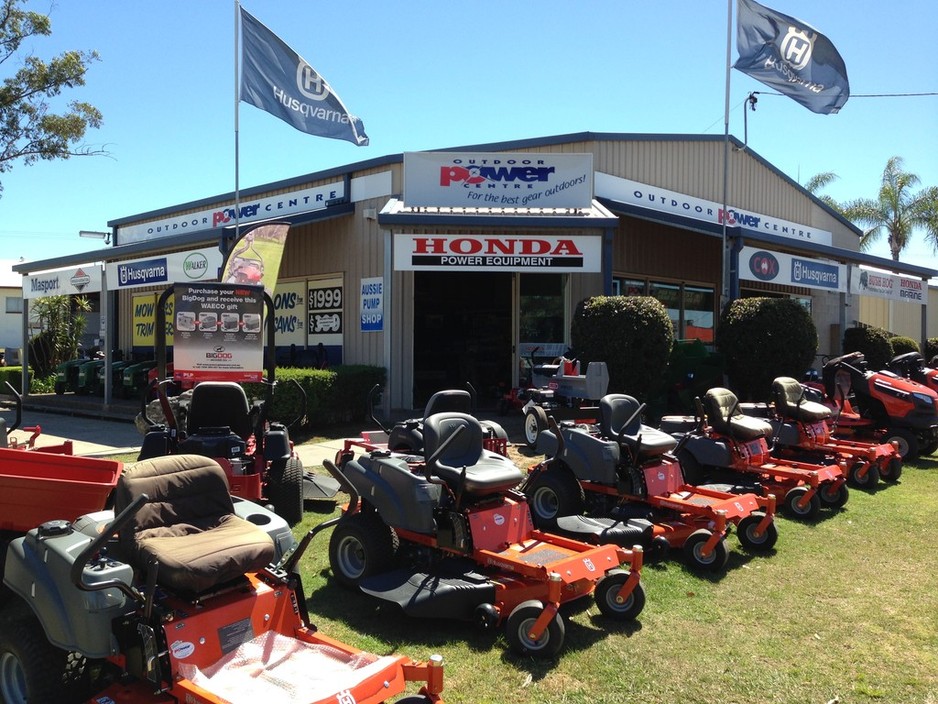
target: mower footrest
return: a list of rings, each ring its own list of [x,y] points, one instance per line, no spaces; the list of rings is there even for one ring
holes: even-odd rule
[[[577,515],[562,517],[557,520],[557,533],[594,545],[614,544],[623,547],[631,547],[637,544],[644,546],[650,545],[653,537],[653,526],[651,522],[645,519],[637,518],[622,520],[617,520],[610,518],[596,518]]]
[[[314,474],[306,472],[303,478],[303,494],[304,500],[311,500],[332,499],[340,490],[340,485],[338,481],[329,476]]]
[[[462,572],[446,564],[433,572],[417,572],[404,568],[366,578],[360,582],[360,587],[365,593],[398,605],[408,616],[426,618],[445,618],[471,621],[476,606],[485,603],[491,604],[495,602],[496,592],[495,585],[486,577],[470,569]]]

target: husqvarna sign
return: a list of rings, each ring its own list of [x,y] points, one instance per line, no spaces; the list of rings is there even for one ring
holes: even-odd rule
[[[593,188],[592,154],[417,152],[404,154],[404,184],[403,199],[405,207],[450,207],[524,209],[558,208],[575,209],[591,207]]]
[[[807,258],[789,254],[750,247],[743,247],[739,256],[740,267],[739,272],[740,279],[753,280],[832,291],[845,292],[847,288],[846,283],[846,266],[837,263]]]

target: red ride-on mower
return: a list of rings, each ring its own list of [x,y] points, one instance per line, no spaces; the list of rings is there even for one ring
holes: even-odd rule
[[[532,469],[524,488],[537,527],[592,543],[627,541],[644,546],[649,560],[663,555],[671,548],[682,548],[690,567],[714,573],[725,568],[729,556],[725,538],[735,524],[740,542],[748,550],[769,551],[777,541],[774,496],[763,497],[750,493],[738,495],[690,485],[684,481],[681,466],[672,453],[678,443],[672,436],[640,423],[644,406],[631,396],[610,393],[600,400],[601,421],[598,432],[567,423],[541,434],[538,445],[550,458]]]
[[[330,566],[338,582],[399,606],[408,616],[468,620],[487,630],[505,623],[509,646],[517,654],[550,657],[563,647],[565,624],[558,610],[563,603],[593,594],[601,614],[617,620],[634,620],[643,609],[645,597],[639,581],[643,550],[627,550],[614,545],[595,546],[534,530],[525,496],[515,489],[525,476],[509,459],[483,449],[481,425],[477,419],[463,413],[437,413],[425,419],[423,430],[426,458],[376,450],[353,459],[346,455],[340,469],[330,462],[325,464],[343,483],[352,485],[362,500],[349,502],[330,539]]]
[[[824,394],[823,402],[834,410],[831,426],[834,437],[867,440],[882,443],[897,442],[903,461],[913,461],[922,453],[929,454],[938,449],[938,393],[923,385],[888,371],[868,372],[864,355],[858,351],[831,359],[822,368],[823,385],[814,383],[808,385]]]
[[[806,389],[801,383],[791,377],[779,377],[773,381],[773,404],[742,404],[745,414],[765,417],[773,426],[772,455],[777,458],[820,464],[838,464],[845,471],[849,485],[861,488],[877,486],[880,478],[888,482],[898,482],[902,472],[902,460],[895,444],[854,441],[832,437],[828,423],[833,413],[826,405],[805,399]]]
[[[126,467],[115,488],[115,511],[97,511],[69,520],[49,520],[9,543],[2,577],[11,594],[0,611],[0,697],[5,703],[105,704],[230,704],[249,701],[316,703],[391,701],[413,685],[420,693],[406,702],[440,703],[443,674],[441,657],[418,663],[400,655],[371,655],[324,635],[310,623],[302,584],[295,567],[309,541],[279,558],[280,547],[296,545],[285,521],[253,503],[244,518],[237,513],[222,469],[210,458],[188,455],[153,459]]]
[[[836,464],[822,465],[772,458],[768,444],[773,428],[766,420],[743,415],[737,397],[728,389],[718,387],[709,390],[698,404],[698,417],[666,416],[662,419],[660,429],[679,438],[687,435],[677,453],[687,481],[698,486],[708,486],[732,493],[754,492],[782,497],[782,506],[791,517],[807,520],[816,519],[821,507],[840,508],[847,502],[849,494],[844,473]]]
[[[923,356],[917,352],[910,352],[893,358],[887,366],[889,371],[918,383],[937,393],[938,393],[938,369],[934,367],[938,362],[938,355],[930,361],[931,366],[926,366]],[[938,438],[921,446],[920,455],[932,455],[938,448]]]
[[[22,418],[22,398],[18,391],[6,380],[5,384],[8,390],[15,400],[15,417],[12,424],[8,427],[4,418],[0,417],[0,448],[5,448],[71,455],[73,451],[73,444],[71,440],[65,440],[61,443],[54,445],[45,445],[37,447],[36,443],[42,432],[41,425],[29,426],[21,426]],[[25,437],[11,436],[16,431],[27,434]]]

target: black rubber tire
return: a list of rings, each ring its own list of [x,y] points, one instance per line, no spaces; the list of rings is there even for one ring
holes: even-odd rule
[[[825,482],[819,488],[817,494],[823,507],[834,509],[842,508],[847,502],[849,498],[849,491],[846,483],[842,484],[835,490],[833,488],[834,484],[831,482]],[[871,466],[871,470],[876,468]]]
[[[524,429],[525,441],[529,448],[533,450],[536,448],[537,440],[537,436],[544,430],[548,429],[548,420],[546,412],[539,406],[533,406],[526,411],[524,419]]]
[[[785,511],[790,517],[803,520],[812,520],[816,519],[820,510],[821,502],[816,492],[812,497],[808,505],[803,508],[799,508],[798,504],[801,500],[802,496],[810,490],[805,486],[799,486],[791,489],[784,498],[783,506]]]
[[[757,552],[767,552],[773,549],[778,539],[778,531],[774,521],[769,524],[763,535],[756,537],[754,532],[765,516],[765,512],[757,511],[742,519],[737,525],[737,536],[742,547],[748,551]]]
[[[645,605],[645,594],[641,583],[637,584],[628,597],[622,602],[617,601],[617,594],[630,575],[628,571],[621,569],[614,569],[609,572],[597,583],[594,593],[594,599],[599,610],[605,617],[619,621],[634,621],[642,611]]]
[[[938,441],[930,441],[920,447],[920,452],[919,456],[929,456],[933,455],[938,448]]]
[[[344,517],[334,528],[329,545],[329,559],[332,572],[338,582],[344,586],[354,588],[366,577],[386,571],[394,562],[398,546],[398,540],[396,535],[376,514],[366,515],[359,513]]]
[[[885,481],[891,483],[897,483],[901,477],[903,470],[903,464],[901,459],[896,457],[891,457],[884,470],[880,470],[880,478]]]
[[[886,434],[885,443],[891,443],[897,441],[900,454],[904,462],[910,462],[914,461],[919,457],[920,451],[920,443],[918,437],[910,431],[903,428],[895,428],[890,430]]]
[[[703,467],[693,454],[685,449],[679,453],[678,458],[682,471],[685,482],[692,485],[698,485],[705,482],[705,472]]]
[[[276,513],[282,517],[291,527],[302,521],[304,506],[304,491],[303,484],[304,470],[301,460],[292,457],[285,460],[280,459],[272,462],[268,470],[267,483],[267,498]]]
[[[56,395],[60,395],[64,394],[65,390],[65,383],[61,382],[55,382],[54,387],[54,392]]]
[[[538,473],[525,489],[533,522],[539,529],[547,529],[555,527],[558,517],[583,514],[585,500],[582,488],[568,468],[562,467],[555,469],[549,468]]]
[[[711,537],[711,532],[706,529],[700,529],[691,534],[686,540],[682,548],[688,564],[695,569],[710,572],[719,572],[725,569],[729,556],[728,547],[725,540],[720,540],[716,545],[713,551],[707,556],[701,555],[701,548]]]
[[[862,476],[858,475],[863,463],[855,463],[848,471],[848,483],[857,488],[866,489],[875,488],[880,479],[880,473],[877,467],[871,464],[866,473]]]
[[[562,648],[565,637],[565,625],[562,617],[558,612],[553,618],[539,640],[533,642],[527,635],[527,630],[541,614],[544,608],[543,604],[536,600],[530,600],[521,603],[512,610],[506,622],[506,636],[511,650],[517,655],[547,658],[556,656]]]
[[[76,656],[54,646],[47,640],[42,626],[33,614],[29,613],[0,620],[0,700],[8,704],[25,704],[33,702],[58,702],[62,704],[81,701],[86,693],[82,692],[81,668],[76,666]]]

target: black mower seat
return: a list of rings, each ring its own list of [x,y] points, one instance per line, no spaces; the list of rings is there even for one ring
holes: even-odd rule
[[[192,436],[207,428],[220,428],[227,427],[242,439],[246,441],[252,433],[251,411],[247,397],[243,388],[235,382],[204,381],[193,387],[187,421],[187,433]]]
[[[445,481],[454,492],[477,497],[505,492],[517,486],[525,478],[522,472],[509,458],[483,449],[483,431],[481,423],[473,416],[463,413],[435,413],[424,420],[424,451],[428,462],[448,438],[458,431],[458,436],[454,438],[434,461],[430,469],[432,473]]]
[[[601,545],[610,543],[624,547],[631,547],[637,544],[645,546],[650,545],[653,537],[653,524],[648,520],[641,518],[633,518],[622,520],[610,518],[597,518],[580,515],[572,515],[558,518],[556,526],[558,532],[569,537],[593,544]]]
[[[275,551],[272,539],[262,528],[235,515],[225,473],[214,460],[198,455],[169,455],[126,466],[115,490],[115,511],[119,512],[143,493],[149,499],[119,535],[122,548],[137,572],[145,573],[152,558],[159,560],[157,582],[165,587],[187,593],[200,593],[265,566],[273,560]]]
[[[728,436],[738,441],[748,441],[771,436],[772,432],[772,425],[764,420],[758,418],[746,416],[740,411],[738,399],[732,391],[721,387],[715,387],[707,391],[703,399],[704,410],[711,426],[715,432]]]
[[[639,410],[641,405],[635,398],[624,394],[607,394],[600,399],[600,428],[603,436],[611,440],[621,437],[625,444],[634,450],[637,446],[638,461],[662,455],[674,449],[677,443],[676,439],[669,434],[642,424]]]
[[[773,382],[773,392],[776,411],[783,420],[788,419],[804,422],[815,422],[828,419],[831,414],[830,409],[821,403],[805,400],[803,387],[796,379],[789,377],[778,377]]]

